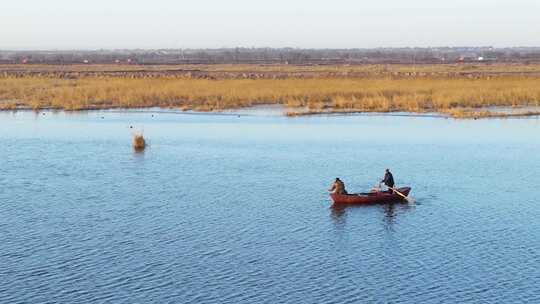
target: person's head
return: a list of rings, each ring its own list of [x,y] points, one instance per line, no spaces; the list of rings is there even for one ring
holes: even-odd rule
[[[385,169],[385,172],[389,173],[391,171],[388,169],[389,168]]]
[[[340,181],[340,180],[337,176],[335,180],[336,182]]]

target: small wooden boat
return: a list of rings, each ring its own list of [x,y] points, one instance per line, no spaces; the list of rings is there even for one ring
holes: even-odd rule
[[[384,191],[378,191],[374,192],[353,194],[339,194],[331,193],[330,195],[335,204],[350,204],[376,204],[381,203],[402,202],[406,201],[403,197],[397,194]],[[405,196],[409,196],[408,195],[411,189],[410,187],[404,187],[396,189]]]

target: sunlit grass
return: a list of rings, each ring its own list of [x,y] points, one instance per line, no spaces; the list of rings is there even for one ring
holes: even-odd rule
[[[26,108],[37,109],[50,108],[70,110],[149,107],[168,107],[206,111],[243,107],[258,104],[280,104],[292,108],[291,115],[300,107],[311,113],[330,112],[391,112],[396,111],[419,112],[436,112],[445,113],[457,117],[465,117],[473,110],[481,110],[491,106],[540,106],[540,77],[530,76],[507,76],[474,78],[460,77],[379,77],[374,74],[366,77],[324,77],[273,79],[207,79],[156,77],[152,78],[104,77],[83,77],[74,79],[58,78],[47,76],[0,77],[0,109]]]

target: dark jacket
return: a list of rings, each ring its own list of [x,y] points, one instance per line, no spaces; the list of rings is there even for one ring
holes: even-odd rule
[[[386,185],[390,187],[394,187],[394,179],[392,174],[388,171],[387,173],[386,171],[384,178],[381,182],[382,182]]]

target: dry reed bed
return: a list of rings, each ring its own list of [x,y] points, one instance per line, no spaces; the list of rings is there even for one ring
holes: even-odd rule
[[[540,78],[534,77],[500,76],[502,77],[476,79],[415,77],[394,79],[389,77],[373,78],[321,78],[299,79],[295,78],[283,79],[222,79],[218,80],[198,79],[175,79],[165,78],[137,79],[113,77],[88,77],[77,79],[61,79],[46,77],[0,77],[0,109],[30,108],[35,109],[52,108],[71,110],[148,107],[172,107],[207,111],[243,107],[257,104],[270,103],[281,104],[293,108],[303,108],[314,113],[325,111],[348,112],[389,112],[394,111],[447,113],[456,117],[471,115],[471,109],[480,113],[483,108],[490,106],[540,106]]]
[[[132,145],[135,151],[143,151],[146,147],[146,141],[142,133],[137,133],[133,135]]]
[[[307,65],[303,66],[295,65],[247,65],[243,64],[189,65],[62,65],[0,65],[0,77],[42,77],[76,79],[90,77],[146,78],[195,78],[218,79],[273,79],[296,78],[343,78],[406,77],[429,77],[480,78],[504,76],[540,76],[540,64],[469,64],[443,64],[435,65],[431,64],[405,65],[401,64],[383,65]]]
[[[23,72],[27,71],[42,72],[97,72],[120,71],[150,71],[193,70],[209,72],[285,72],[289,73],[298,72],[365,72],[369,73],[396,72],[424,72],[428,73],[435,72],[447,73],[462,72],[505,73],[536,73],[540,72],[540,64],[525,64],[497,63],[489,64],[461,63],[459,64],[373,64],[349,65],[294,65],[272,64],[215,64],[211,65],[199,64],[171,65],[147,65],[101,64],[48,65],[42,64],[0,64],[0,72],[9,71],[18,71]]]

